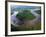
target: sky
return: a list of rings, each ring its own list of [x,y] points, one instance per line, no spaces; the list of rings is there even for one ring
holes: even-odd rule
[[[22,9],[33,9],[40,8],[40,6],[28,6],[16,5],[11,5],[11,12],[12,12],[19,9],[19,10]]]
[[[15,9],[20,8],[27,8],[31,9],[40,8],[40,6],[28,6],[16,5],[11,5],[11,8],[17,8]]]

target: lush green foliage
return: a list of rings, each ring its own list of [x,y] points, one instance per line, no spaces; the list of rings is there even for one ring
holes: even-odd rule
[[[30,10],[22,10],[22,11],[18,13],[16,17],[20,19],[25,19],[23,20],[27,19],[25,20],[31,20],[35,18],[35,17],[31,12]]]

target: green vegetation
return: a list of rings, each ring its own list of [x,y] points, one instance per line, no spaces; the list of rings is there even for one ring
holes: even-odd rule
[[[41,30],[41,22],[40,22],[36,23],[36,24],[31,26],[27,25],[21,25],[17,27],[15,27],[12,25],[11,24],[11,28],[12,26],[11,31],[23,31],[34,30]],[[16,16],[17,18],[27,20],[33,20],[35,17],[31,12],[30,10],[23,10],[19,11],[19,12]],[[42,13],[37,12],[40,14]]]
[[[21,19],[21,18],[25,20],[26,19],[27,20],[31,20],[35,18],[35,17],[31,12],[30,10],[23,10],[17,14],[16,17],[20,19]]]

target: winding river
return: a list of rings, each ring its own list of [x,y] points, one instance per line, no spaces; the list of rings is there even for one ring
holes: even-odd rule
[[[32,10],[31,11],[31,12],[36,18],[32,20],[31,20],[24,22],[27,24],[28,24],[32,23],[30,24],[35,25],[36,22],[40,20],[41,17],[39,16],[41,15],[34,11],[38,10],[40,9],[34,9]],[[15,11],[11,17],[11,24],[15,26],[20,26],[16,24],[20,21],[20,19],[19,21],[17,17],[16,19],[16,15],[18,14],[18,10],[17,12]]]

